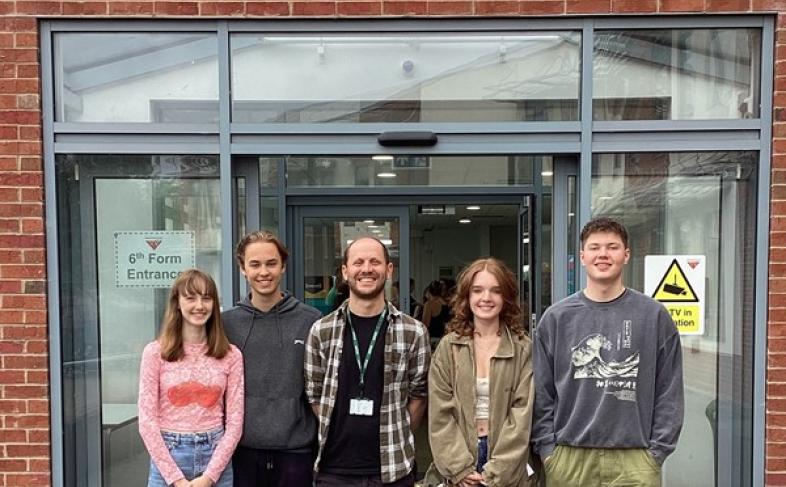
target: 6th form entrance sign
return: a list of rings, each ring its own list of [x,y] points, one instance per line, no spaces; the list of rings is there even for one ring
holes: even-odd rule
[[[645,257],[645,293],[664,305],[670,314],[681,335],[702,335],[704,331],[705,285],[705,255],[650,255]]]

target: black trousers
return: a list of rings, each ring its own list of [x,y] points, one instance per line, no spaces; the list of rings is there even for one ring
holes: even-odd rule
[[[296,453],[246,448],[238,446],[233,456],[232,462],[234,477],[234,487],[312,487],[315,456],[311,453]]]
[[[341,475],[322,473],[317,473],[316,482],[316,487],[409,487],[413,487],[415,482],[414,468],[413,472],[402,478],[391,483],[383,483],[380,475],[364,476],[360,475],[356,476]]]

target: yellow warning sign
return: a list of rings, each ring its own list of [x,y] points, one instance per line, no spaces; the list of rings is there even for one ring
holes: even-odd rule
[[[699,302],[697,295],[693,289],[684,272],[676,259],[674,259],[663,276],[652,295],[655,300],[665,303],[678,303]],[[672,310],[672,317],[675,318],[675,323],[677,318]],[[684,309],[690,307],[680,307]]]
[[[701,333],[701,319],[700,306],[675,303],[663,303],[666,308],[669,312],[678,330],[682,334],[696,334]]]

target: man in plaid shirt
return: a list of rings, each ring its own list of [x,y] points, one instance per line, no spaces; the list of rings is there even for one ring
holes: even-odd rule
[[[350,288],[349,299],[334,312],[313,324],[306,344],[305,363],[306,395],[319,421],[319,449],[315,465],[317,487],[348,486],[413,486],[415,481],[413,432],[422,420],[426,406],[427,388],[427,374],[430,358],[429,334],[423,324],[398,310],[385,300],[384,287],[394,270],[387,249],[377,238],[363,237],[352,242],[344,251],[342,273]]]

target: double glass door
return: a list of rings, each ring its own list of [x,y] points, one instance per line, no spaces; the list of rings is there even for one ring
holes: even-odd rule
[[[528,318],[537,313],[535,277],[543,269],[534,269],[533,262],[536,240],[533,221],[534,196],[525,195],[509,202],[485,202],[481,199],[434,203],[371,206],[362,204],[334,206],[298,206],[294,208],[291,240],[298,243],[290,270],[294,295],[327,314],[337,308],[347,296],[348,291],[341,275],[341,267],[345,250],[352,241],[361,236],[375,236],[387,247],[394,267],[392,279],[386,284],[386,297],[403,310],[419,318],[427,289],[440,289],[448,300],[462,268],[477,258],[491,256],[501,259],[519,278],[522,306]]]

